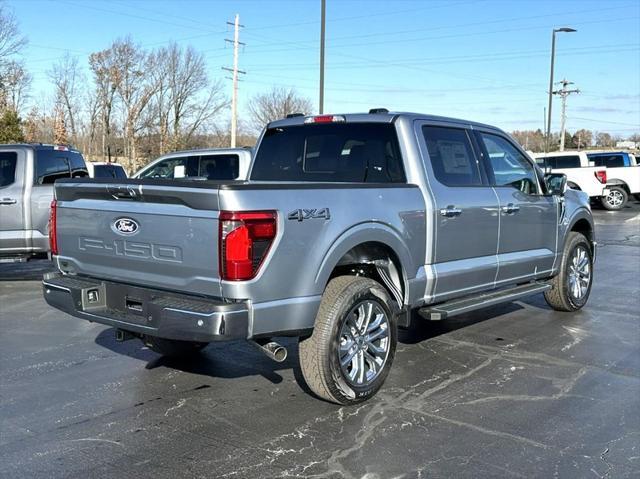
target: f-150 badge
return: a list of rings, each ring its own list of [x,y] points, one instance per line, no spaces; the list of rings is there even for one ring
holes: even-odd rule
[[[288,214],[288,220],[296,220],[300,222],[309,219],[321,219],[330,220],[330,212],[329,208],[321,208],[319,209],[298,209],[293,211]]]

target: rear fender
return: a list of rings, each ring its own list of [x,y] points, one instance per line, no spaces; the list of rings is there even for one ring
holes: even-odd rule
[[[342,233],[332,244],[325,254],[324,259],[315,278],[316,287],[317,291],[323,291],[333,271],[339,264],[341,259],[351,250],[361,244],[375,242],[383,244],[393,251],[399,261],[401,270],[400,275],[403,283],[405,294],[404,302],[406,303],[407,281],[414,278],[417,267],[412,259],[410,252],[397,231],[384,224],[369,222],[357,225]]]

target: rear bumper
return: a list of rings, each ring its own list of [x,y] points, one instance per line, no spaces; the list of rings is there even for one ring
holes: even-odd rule
[[[171,293],[164,291],[89,278],[64,275],[56,272],[44,275],[43,284],[44,297],[48,304],[69,314],[89,321],[103,324],[135,333],[170,339],[204,342],[244,339],[249,337],[250,312],[248,304],[244,302],[227,303],[199,297]]]

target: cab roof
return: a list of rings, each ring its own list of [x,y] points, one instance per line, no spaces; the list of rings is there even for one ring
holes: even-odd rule
[[[399,118],[404,118],[410,120],[421,120],[439,122],[455,123],[466,126],[472,126],[498,130],[495,126],[467,120],[455,118],[434,115],[411,112],[406,112],[384,111],[382,108],[373,113],[358,113],[336,114],[331,113],[320,115],[298,115],[270,122],[267,126],[268,128],[288,126],[301,125],[313,118],[331,116],[344,118],[345,123],[367,122],[370,123],[391,123],[395,121]]]

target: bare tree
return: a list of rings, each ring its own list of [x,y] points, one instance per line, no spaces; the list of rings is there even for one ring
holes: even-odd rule
[[[80,114],[79,100],[82,98],[81,86],[85,83],[84,78],[80,70],[77,57],[73,57],[67,54],[47,72],[47,74],[55,87],[55,102],[62,110],[65,122],[68,125],[71,138],[74,143],[78,141],[78,118]]]
[[[313,106],[311,100],[298,94],[293,88],[288,89],[280,87],[273,87],[269,92],[255,95],[249,102],[248,108],[254,128],[259,131],[269,122],[286,117],[287,114],[298,113],[307,114],[311,113]]]
[[[197,52],[190,46],[184,49],[176,44],[171,44],[163,51],[157,52],[166,60],[166,90],[163,85],[162,93],[166,95],[166,129],[171,132],[171,142],[173,148],[178,148],[189,142],[193,135],[210,120],[228,106],[228,100],[224,97],[222,85],[218,82],[211,83],[208,78],[204,59],[202,54]]]
[[[17,22],[13,13],[5,9],[4,5],[0,3],[0,68],[8,61],[10,60],[12,56],[21,52],[27,42],[26,37],[20,34]]]
[[[119,79],[119,70],[113,48],[110,48],[99,52],[91,54],[89,58],[89,63],[94,77],[95,89],[94,94],[96,98],[97,106],[99,113],[99,122],[102,134],[102,155],[111,158],[112,150],[111,146],[112,122],[112,117],[114,110]]]
[[[143,115],[156,89],[153,80],[145,73],[153,69],[152,64],[153,58],[134,44],[130,37],[116,42],[112,46],[118,68],[116,87],[123,109],[125,153],[129,159],[129,167],[133,168],[133,163],[137,155],[136,144],[136,135],[145,125],[141,122]]]
[[[63,107],[60,105],[58,105],[55,110],[54,123],[54,143],[59,144],[68,144],[68,139],[67,130],[65,122],[65,116]]]
[[[26,70],[22,61],[8,60],[0,68],[0,89],[2,89],[7,108],[20,113],[24,107],[25,103],[29,96],[29,92],[32,81],[32,76]]]

